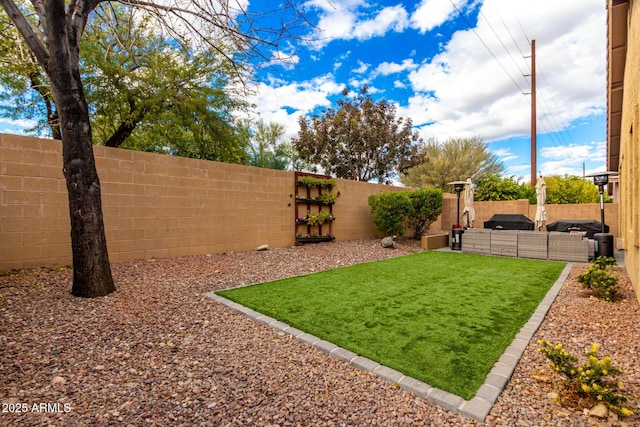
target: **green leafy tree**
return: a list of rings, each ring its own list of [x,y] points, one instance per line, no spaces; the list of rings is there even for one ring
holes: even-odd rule
[[[267,123],[260,121],[256,124],[256,128],[250,148],[250,158],[249,165],[254,166],[279,170],[285,170],[288,165],[287,146],[279,142],[285,133],[285,129],[284,125],[273,122]]]
[[[108,257],[102,212],[100,184],[93,154],[93,137],[89,109],[84,90],[80,65],[80,45],[90,14],[105,0],[76,0],[69,2],[57,0],[32,0],[28,3],[14,0],[0,0],[0,4],[24,41],[24,48],[29,50],[47,77],[53,99],[59,115],[62,145],[63,170],[68,190],[73,264],[73,276],[72,295],[86,297],[94,297],[109,294],[115,290]],[[300,16],[290,2],[274,8],[283,18],[278,27],[264,30],[258,27],[259,17],[249,14],[231,0],[207,1],[192,0],[189,7],[149,2],[126,2],[131,6],[153,15],[160,26],[170,31],[174,37],[185,45],[199,41],[212,48],[232,64],[251,54],[269,57],[260,47],[277,48],[280,41],[291,34],[289,28],[298,26]],[[224,40],[224,45],[232,46],[233,57],[225,54],[229,51],[220,51],[217,40]]]
[[[298,136],[292,140],[302,159],[312,164],[317,164],[328,173],[340,178],[362,181],[376,180],[381,183],[390,183],[393,177],[404,172],[418,161],[418,144],[420,140],[418,133],[412,130],[412,123],[410,119],[396,118],[396,109],[394,105],[384,100],[376,101],[369,95],[366,87],[351,99],[347,98],[348,90],[343,91],[343,98],[337,102],[339,108],[326,110],[319,116],[314,116],[310,119],[303,117],[299,119],[300,130]]]
[[[142,15],[131,8],[119,4],[99,5],[89,20],[80,46],[81,56],[80,64],[86,97],[90,107],[94,144],[244,164],[247,160],[248,131],[233,115],[236,110],[244,110],[248,105],[229,89],[235,86],[234,76],[238,74],[219,52],[229,48],[224,45],[195,50],[161,34],[157,29],[151,15]],[[0,40],[15,39],[20,41],[9,45],[14,48],[10,58],[22,52],[22,59],[2,73],[10,83],[10,93],[4,98],[12,101],[10,109],[5,106],[5,112],[12,111],[14,115],[26,113],[39,121],[32,131],[42,135],[48,126],[54,138],[60,138],[59,121],[47,77],[38,64],[25,54],[17,32],[13,26]]]
[[[470,177],[475,181],[492,174],[499,174],[504,171],[504,166],[495,155],[490,152],[487,145],[479,136],[471,138],[449,138],[443,142],[431,138],[420,151],[424,162],[408,170],[407,174],[400,179],[403,184],[412,187],[434,187],[448,190],[447,182],[465,180]]]
[[[413,235],[415,239],[419,239],[428,231],[430,226],[439,216],[442,212],[443,206],[443,194],[442,189],[430,188],[428,189],[418,189],[408,193],[409,199],[411,203],[411,207],[410,211],[407,215],[406,222],[407,227],[413,231]]]
[[[35,120],[35,126],[27,129],[28,134],[45,135],[49,134],[55,139],[61,139],[59,115],[56,110],[52,92],[46,75],[38,63],[34,54],[25,44],[20,34],[6,14],[4,9],[0,9],[0,61],[0,85],[2,89],[0,93],[0,116],[12,119]]]
[[[564,175],[566,176],[553,175],[544,178],[546,184],[547,200],[547,204],[568,204],[591,203],[599,203],[600,197],[598,187],[593,184],[593,181],[576,176]],[[606,201],[612,201],[608,196]]]
[[[518,183],[513,177],[502,177],[496,174],[491,174],[478,179],[475,183],[476,185],[474,195],[475,200],[480,201],[497,201],[510,200],[529,199],[530,203],[536,204],[536,197],[535,188],[523,183]]]
[[[231,65],[224,58],[230,54],[230,46],[214,40],[215,46],[196,49],[163,35],[157,30],[151,15],[142,16],[133,9],[116,4],[98,8],[89,23],[81,46],[83,74],[87,98],[91,107],[95,143],[113,147],[119,147],[234,163],[245,163],[247,159],[248,130],[233,115],[235,111],[245,109],[247,105],[229,89],[238,83],[237,70],[245,65],[238,61]]]

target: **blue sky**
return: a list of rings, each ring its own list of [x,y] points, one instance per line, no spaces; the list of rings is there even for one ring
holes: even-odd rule
[[[530,41],[536,39],[538,158],[537,170],[543,174],[582,174],[584,164],[587,173],[606,170],[606,10],[604,0],[422,0],[418,1],[362,0],[307,0],[301,8],[315,29],[309,36],[311,42],[299,47],[290,42],[272,55],[282,59],[259,69],[255,95],[248,100],[255,104],[259,119],[285,124],[288,139],[298,133],[298,116],[312,114],[334,105],[345,86],[357,92],[365,83],[373,96],[397,104],[397,115],[410,118],[424,139],[435,137],[441,140],[451,137],[481,136],[507,168],[506,175],[530,181],[530,94],[530,77],[522,76],[531,72]],[[275,6],[273,0],[238,0],[251,12]],[[0,119],[0,132],[16,133],[29,123]]]
[[[522,75],[531,73],[530,40],[536,40],[537,102],[537,170],[544,175],[559,174],[583,175],[583,164],[587,173],[606,169],[606,8],[603,0],[484,0],[424,0],[420,1],[360,0],[309,0],[304,8],[307,17],[316,27],[312,44],[301,49],[292,45],[273,55],[289,59],[282,65],[274,64],[261,70],[257,94],[252,98],[262,119],[286,124],[288,136],[297,135],[297,117],[315,113],[334,105],[344,87],[356,90],[367,84],[374,97],[396,103],[398,115],[410,118],[424,139],[480,135],[507,167],[506,175],[529,181],[531,96],[531,79]],[[271,0],[255,0],[249,4],[251,9]]]

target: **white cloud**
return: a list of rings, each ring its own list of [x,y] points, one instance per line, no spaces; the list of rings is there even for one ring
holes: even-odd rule
[[[531,52],[523,31],[531,38],[536,38],[537,85],[541,94],[537,99],[539,120],[552,131],[563,129],[578,118],[601,113],[605,107],[605,60],[593,61],[593,50],[605,52],[606,34],[593,31],[594,27],[604,29],[604,6],[600,0],[584,0],[579,8],[549,0],[532,2],[505,0],[485,0],[476,31],[458,31],[445,46],[445,50],[410,73],[409,78],[415,93],[403,111],[414,119],[414,123],[435,123],[422,129],[423,136],[462,136],[479,134],[489,141],[528,133],[530,126],[530,96],[523,96],[523,92],[530,92],[530,81],[521,75],[530,71],[530,60],[522,58]],[[432,2],[425,2],[420,7],[436,7]],[[493,31],[486,19],[492,20]]]
[[[409,58],[403,61],[400,64],[392,62],[383,62],[379,64],[376,68],[377,74],[385,76],[410,70],[416,69],[419,66],[413,62],[413,59]]]
[[[289,138],[296,135],[298,131],[298,118],[302,115],[309,114],[319,107],[331,107],[329,97],[338,94],[344,89],[343,85],[336,83],[332,75],[324,75],[307,82],[271,85],[262,83],[258,86],[256,94],[248,100],[256,106],[255,110],[261,119],[268,122],[272,121],[285,125],[286,131],[285,137]]]
[[[441,25],[453,17],[457,12],[455,5],[460,8],[462,3],[465,3],[465,1],[456,0],[453,5],[451,1],[439,0],[422,0],[422,1],[410,18],[412,28],[416,28],[423,34]]]
[[[606,142],[599,141],[586,144],[570,144],[567,146],[544,147],[539,150],[539,156],[541,161],[538,168],[542,175],[573,175],[582,176],[583,170],[587,169],[590,171],[603,171],[606,163]]]
[[[495,150],[491,150],[492,153],[498,157],[501,162],[506,162],[512,160],[517,159],[518,156],[514,154],[513,153],[510,149],[499,149]]]
[[[314,44],[316,48],[320,48],[337,39],[346,40],[358,40],[362,41],[385,35],[389,31],[401,32],[407,28],[409,24],[408,12],[400,5],[386,7],[376,12],[374,16],[370,17],[359,10],[368,9],[369,5],[365,1],[355,0],[334,0],[330,2],[317,0],[313,0],[306,3],[306,7],[310,9],[319,9],[319,20],[316,26],[318,30],[314,37]],[[365,15],[365,19],[360,18]]]
[[[351,72],[358,74],[362,74],[366,72],[369,68],[369,64],[367,64],[360,60],[358,60],[358,68],[355,69]]]

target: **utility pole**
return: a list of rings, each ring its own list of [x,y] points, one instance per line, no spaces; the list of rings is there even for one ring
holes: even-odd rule
[[[536,65],[535,56],[535,40],[531,40],[531,85],[532,89],[531,94],[531,185],[532,187],[536,185],[537,165],[537,143],[536,138],[537,134],[536,121],[536,72],[535,63]]]

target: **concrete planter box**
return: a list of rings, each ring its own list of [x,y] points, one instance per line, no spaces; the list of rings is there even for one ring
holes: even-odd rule
[[[447,247],[449,243],[449,235],[444,233],[442,234],[426,235],[421,237],[421,245],[422,249],[427,250],[431,250],[440,248]]]

